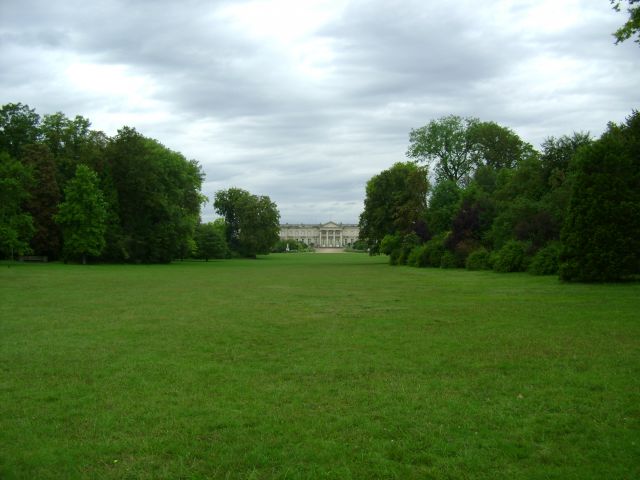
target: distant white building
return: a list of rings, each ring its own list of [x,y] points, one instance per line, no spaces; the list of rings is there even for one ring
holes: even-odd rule
[[[333,222],[329,222],[324,224],[280,224],[280,240],[296,240],[310,246],[329,248],[341,248],[350,246],[358,240],[359,232],[359,227],[355,224],[337,224]]]

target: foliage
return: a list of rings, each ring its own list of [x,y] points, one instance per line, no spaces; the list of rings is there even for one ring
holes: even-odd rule
[[[495,170],[514,168],[523,160],[536,155],[532,146],[522,141],[518,135],[508,128],[499,125],[494,122],[481,122],[475,118],[463,118],[452,114],[430,122],[425,126],[410,131],[410,143],[407,153],[408,157],[428,164],[435,163],[435,171],[438,182],[446,180],[462,185],[466,185],[477,168],[486,167]]]
[[[391,168],[373,177],[367,182],[366,189],[365,205],[359,221],[360,231],[360,239],[368,243],[372,255],[380,252],[380,245],[385,235],[390,234],[404,235],[411,232],[419,233],[423,226],[422,218],[426,207],[426,197],[429,186],[426,169],[419,167],[412,162],[394,164]]]
[[[574,159],[574,177],[569,207],[562,233],[563,249],[561,255],[560,275],[562,279],[573,281],[616,281],[640,273],[640,113],[636,111],[621,125],[609,124],[608,130],[594,144],[579,150]]]
[[[53,219],[62,227],[63,241],[63,249],[65,257],[81,257],[84,265],[87,255],[96,256],[100,255],[105,245],[105,237],[107,213],[106,204],[98,185],[99,181],[97,175],[88,167],[84,165],[78,165],[74,178],[69,181],[64,191],[64,201],[59,205],[58,212]]]
[[[528,272],[537,275],[555,275],[558,273],[559,265],[559,258],[561,247],[560,242],[555,241],[542,248],[534,255],[528,268]]]
[[[368,243],[362,240],[356,240],[351,247],[353,250],[358,251],[366,251],[368,248]]]
[[[627,0],[628,6],[627,11],[629,15],[629,18],[622,27],[621,27],[613,34],[616,39],[616,44],[620,43],[636,35],[637,37],[634,41],[640,44],[640,5],[635,5],[640,3],[640,0]],[[610,0],[610,2],[616,11],[620,11],[620,6],[622,2],[619,0]]]
[[[392,235],[386,235],[383,239],[380,245],[380,252],[389,256],[389,261],[391,265],[402,265],[406,264],[413,249],[420,244],[420,238],[413,232],[403,235],[398,234]]]
[[[224,235],[224,232],[213,223],[201,223],[196,228],[195,233],[196,253],[197,257],[207,261],[211,258],[225,258],[228,253],[228,249]]]
[[[215,195],[214,206],[218,214],[222,215],[225,219],[228,244],[232,250],[243,256],[255,258],[257,254],[268,254],[279,239],[279,214],[276,204],[272,202],[268,196],[261,196],[253,195],[244,190],[236,188],[218,191]]]
[[[466,259],[465,266],[468,270],[487,270],[491,268],[490,263],[490,252],[482,246],[481,248],[475,250],[468,255]]]
[[[472,148],[473,161],[476,166],[486,166],[496,170],[507,168],[514,168],[519,164],[521,160],[534,156],[535,152],[532,146],[522,141],[519,136],[510,129],[506,127],[501,126],[494,122],[478,122],[469,126],[467,134]]]
[[[62,112],[45,115],[42,119],[29,107],[20,103],[4,105],[0,110],[0,150],[26,167],[34,176],[27,189],[28,197],[14,196],[20,213],[22,234],[15,236],[16,228],[3,229],[15,249],[24,250],[31,248],[34,254],[57,258],[61,253],[61,238],[60,229],[53,219],[61,199],[61,193],[75,176],[77,167],[84,164],[96,173],[107,209],[105,244],[101,258],[106,260],[144,262],[166,262],[174,258],[182,258],[192,250],[194,230],[199,221],[200,206],[205,199],[200,192],[204,175],[198,164],[127,127],[120,130],[113,139],[101,132],[92,130],[90,121],[82,116],[69,118]],[[31,229],[26,223],[32,217],[35,231],[28,246],[24,243]]]
[[[441,257],[440,268],[446,269],[455,268],[460,268],[459,260],[454,253],[445,250]]]
[[[307,245],[303,242],[292,239],[285,240],[278,240],[272,248],[271,252],[275,253],[298,252],[302,252],[311,251],[312,249]]]
[[[525,271],[528,264],[527,253],[528,247],[526,243],[514,240],[510,240],[498,251],[494,259],[492,259],[492,267],[494,271],[502,273]]]
[[[137,262],[167,262],[176,257],[187,240],[192,238],[198,221],[200,206],[205,198],[199,193],[204,175],[196,161],[188,161],[180,154],[165,147],[158,142],[143,136],[134,130],[125,126],[107,146],[106,157],[111,169],[111,177],[115,194],[113,207],[119,219],[119,236],[124,249],[125,259]]]
[[[50,259],[55,259],[60,256],[62,244],[60,229],[53,219],[61,199],[61,194],[56,178],[55,160],[47,146],[42,144],[30,144],[23,147],[22,163],[31,169],[33,176],[29,197],[25,204],[24,210],[32,216],[35,231],[30,243],[31,250],[41,255],[45,255]]]
[[[432,233],[436,234],[448,231],[451,229],[452,222],[457,212],[462,192],[456,183],[450,180],[442,180],[437,183],[434,188],[429,199],[428,208],[426,214],[427,224]]]
[[[425,243],[424,260],[425,266],[440,267],[442,258],[446,250],[445,249],[444,243],[446,236],[445,234],[441,234],[434,237]]]
[[[20,159],[23,147],[27,145],[36,143],[39,136],[38,126],[41,118],[36,114],[34,109],[30,109],[27,105],[10,103],[2,106],[0,109],[0,152],[6,152],[15,159]]]
[[[426,245],[422,243],[421,245],[415,246],[408,255],[406,264],[410,266],[417,267],[426,267],[426,257],[425,253]]]
[[[380,253],[387,255],[392,255],[393,252],[399,252],[402,242],[402,236],[398,234],[393,235],[389,234],[384,237],[380,244]]]
[[[27,200],[29,195],[29,187],[32,181],[32,174],[30,170],[5,152],[0,152],[0,252],[13,259],[15,254],[23,254],[29,250],[29,241],[34,232],[32,217],[21,208],[23,202]]]
[[[461,200],[458,211],[452,221],[452,227],[450,232],[445,241],[445,247],[452,252],[456,253],[457,262],[458,266],[463,267],[465,263],[466,257],[469,253],[479,247],[486,233],[491,227],[493,219],[495,215],[495,208],[493,204],[493,200],[481,189],[472,184],[464,193]]]
[[[458,184],[464,183],[472,172],[475,163],[474,146],[472,139],[468,136],[468,131],[479,123],[479,119],[471,118],[462,118],[453,114],[430,122],[425,126],[410,131],[410,143],[407,153],[408,157],[428,164],[435,163],[435,171],[438,182],[448,180]]]

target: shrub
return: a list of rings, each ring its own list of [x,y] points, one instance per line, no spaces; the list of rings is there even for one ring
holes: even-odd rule
[[[468,257],[472,252],[477,250],[482,247],[478,241],[471,239],[467,239],[458,243],[455,247],[453,251],[456,257],[457,266],[462,267],[466,266],[466,261]]]
[[[428,264],[428,254],[427,245],[423,244],[415,247],[412,249],[408,257],[407,262],[408,265],[416,267],[426,267]]]
[[[483,246],[469,254],[466,260],[466,264],[465,265],[468,270],[486,270],[490,269],[490,254]]]
[[[522,242],[514,240],[510,240],[499,250],[493,261],[492,267],[494,271],[502,273],[524,271],[526,266],[526,244]]]
[[[400,249],[402,238],[398,235],[385,235],[381,242],[379,251],[384,254],[391,255],[393,251]]]
[[[420,244],[420,238],[413,232],[403,236],[401,241],[400,252],[398,256],[397,263],[402,265],[406,264],[409,256],[412,250]]]
[[[442,268],[457,268],[458,266],[458,260],[455,255],[451,252],[450,251],[446,251],[442,254],[440,266]]]
[[[397,265],[401,264],[401,259],[402,251],[399,249],[394,249],[396,250],[392,250],[389,254],[389,261],[390,265]]]
[[[444,242],[444,235],[438,235],[425,243],[424,262],[424,266],[440,267],[442,257],[445,251]]]
[[[538,251],[533,258],[529,266],[528,271],[535,275],[553,275],[558,273],[559,265],[560,244],[557,242],[552,242]]]

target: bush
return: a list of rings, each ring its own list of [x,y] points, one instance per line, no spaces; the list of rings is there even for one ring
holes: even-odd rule
[[[468,270],[486,270],[490,269],[490,253],[483,246],[468,255],[465,265]]]
[[[399,250],[401,245],[402,240],[399,235],[385,235],[380,244],[379,252],[383,254],[390,255],[396,250]]]
[[[492,267],[494,271],[502,273],[524,271],[526,268],[526,243],[514,240],[510,240],[499,250],[493,261]]]
[[[410,253],[407,260],[407,264],[414,267],[424,267],[428,266],[427,244],[423,244],[413,248]]]
[[[351,249],[355,251],[366,251],[368,250],[368,246],[366,242],[362,240],[357,240],[351,245]]]
[[[560,244],[557,242],[552,242],[537,252],[533,258],[529,266],[528,271],[535,275],[553,275],[558,273],[559,265]]]
[[[424,248],[425,248],[424,257],[424,266],[440,267],[442,257],[445,251],[444,242],[444,235],[439,235],[432,238],[432,239],[425,243]]]
[[[477,241],[472,239],[465,239],[457,244],[453,250],[456,257],[457,266],[462,267],[466,266],[466,261],[469,255],[480,248],[482,248],[481,244]]]
[[[450,251],[446,251],[442,254],[441,259],[440,268],[458,268],[458,260],[455,255],[451,252]]]

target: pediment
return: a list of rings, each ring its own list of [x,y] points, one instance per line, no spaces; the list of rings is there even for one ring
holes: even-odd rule
[[[341,228],[341,226],[333,222],[329,222],[324,224],[323,225],[322,223],[321,228],[326,229],[337,228]]]

